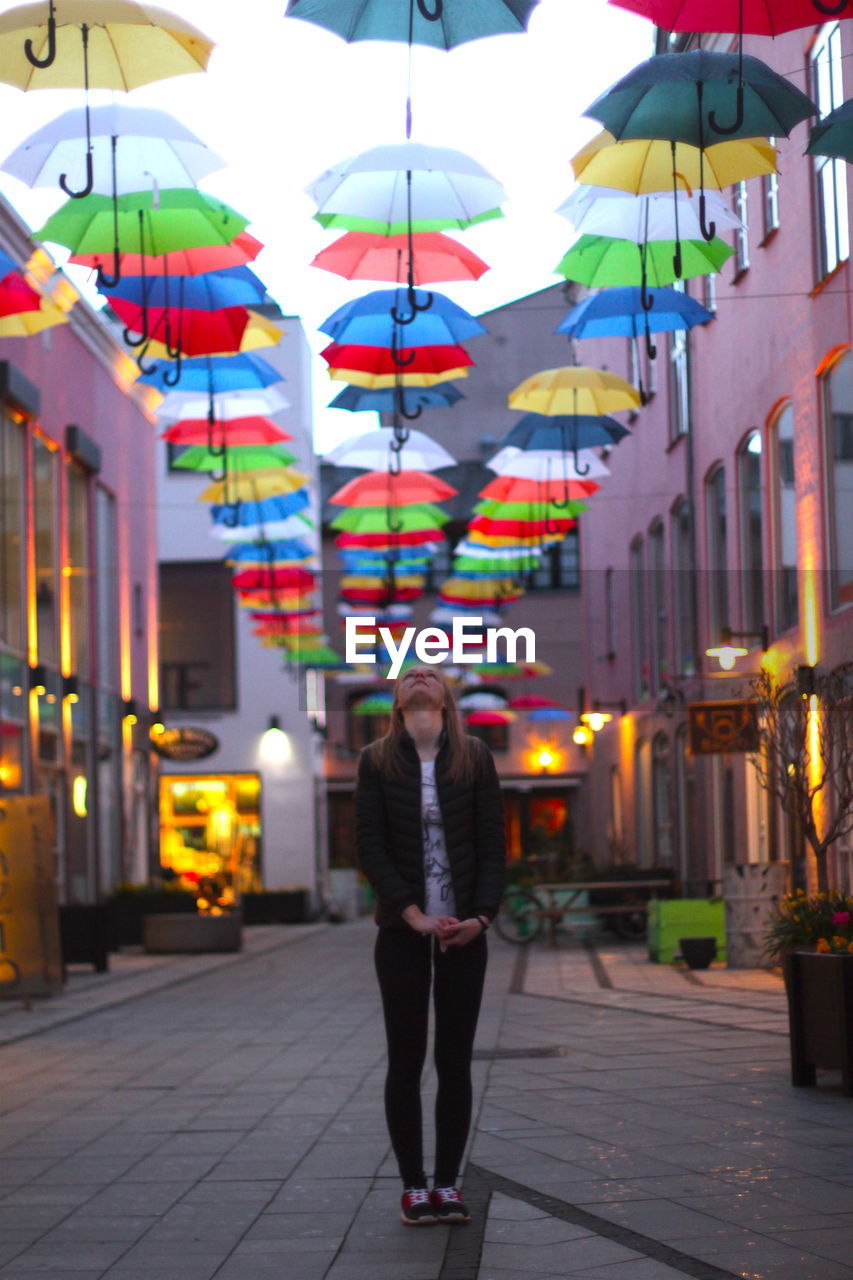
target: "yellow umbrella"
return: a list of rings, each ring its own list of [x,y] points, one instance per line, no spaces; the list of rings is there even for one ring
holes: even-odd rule
[[[446,370],[440,373],[425,373],[373,374],[358,370],[351,370],[335,368],[328,370],[330,378],[335,381],[341,381],[356,386],[373,389],[392,388],[398,383],[403,386],[418,387],[430,387],[445,381],[468,376],[468,368],[463,367]]]
[[[549,415],[603,415],[639,407],[641,403],[640,393],[623,378],[611,372],[583,366],[568,366],[539,372],[526,379],[509,395],[509,407]]]
[[[276,469],[239,473],[228,477],[227,481],[217,481],[208,486],[199,496],[199,500],[214,503],[232,503],[236,501],[260,501],[269,497],[293,492],[305,486],[308,482],[308,477],[290,467],[281,467]]]
[[[205,70],[214,44],[186,20],[165,9],[128,0],[59,0],[58,15],[52,0],[18,6],[0,15],[0,80],[24,90],[47,88],[84,88],[82,43],[84,26],[87,34],[88,87],[125,91],[169,77]]]
[[[250,319],[242,336],[238,352],[244,352],[278,345],[284,334],[283,330],[261,315],[250,310]],[[153,359],[166,360],[174,360],[165,344],[152,339],[145,349],[146,356]],[[225,356],[239,353],[232,348],[226,351],[205,353],[213,356]]]
[[[68,313],[51,301],[44,299],[39,310],[0,317],[0,338],[30,336],[51,327],[67,323],[69,318]]]
[[[618,141],[604,129],[572,158],[571,164],[575,177],[587,184],[642,194],[672,190],[674,169],[680,189],[692,191],[703,185],[700,170],[700,149],[682,142],[675,143],[675,162],[674,166],[672,144],[666,140],[634,140]],[[777,172],[777,149],[765,139],[755,138],[720,142],[704,149],[704,186],[721,189],[736,182]]]

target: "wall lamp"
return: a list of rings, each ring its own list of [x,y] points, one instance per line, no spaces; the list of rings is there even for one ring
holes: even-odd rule
[[[121,708],[122,719],[132,725],[138,723],[138,712],[136,700],[133,698],[122,699]]]
[[[44,664],[39,663],[29,667],[29,687],[31,692],[35,692],[38,696],[42,696],[46,693],[47,685],[47,672]]]
[[[627,703],[625,699],[616,701],[604,702],[594,699],[591,712],[584,711],[579,718],[593,733],[597,733],[608,723],[612,721],[613,715],[608,711],[602,709],[606,707],[611,707],[617,709],[621,717],[627,716]]]
[[[795,675],[795,679],[797,691],[803,699],[807,699],[817,693],[816,672],[815,666],[804,664],[796,666]]]
[[[79,702],[79,677],[75,674],[62,676],[62,698],[70,703],[75,703]]]
[[[734,645],[732,640],[754,639],[759,641],[762,651],[766,652],[769,647],[769,629],[766,623],[758,631],[733,631],[728,625],[721,628],[721,645],[706,649],[706,656],[718,659],[720,667],[724,670],[733,670],[736,659],[747,655],[749,650],[741,645]]]

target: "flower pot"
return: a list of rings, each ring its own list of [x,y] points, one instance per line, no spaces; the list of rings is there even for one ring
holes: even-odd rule
[[[816,1069],[841,1070],[843,1094],[853,1097],[853,954],[829,954],[794,950],[786,953],[783,958],[789,1014],[792,1085],[813,1086],[816,1082]]]
[[[717,941],[715,937],[692,937],[679,939],[680,954],[691,970],[708,968],[716,957],[717,951]]]

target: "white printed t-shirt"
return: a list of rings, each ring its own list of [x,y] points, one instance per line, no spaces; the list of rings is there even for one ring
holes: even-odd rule
[[[421,761],[421,797],[425,883],[425,913],[429,915],[456,915],[455,899],[435,778],[435,761]]]

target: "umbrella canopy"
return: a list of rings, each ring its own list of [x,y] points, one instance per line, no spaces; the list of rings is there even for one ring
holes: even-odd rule
[[[197,392],[214,393],[240,391],[266,388],[283,379],[283,375],[266,360],[251,353],[243,353],[236,356],[207,356],[184,360],[182,364],[180,392],[172,395]],[[167,377],[170,371],[168,365],[160,365],[155,370],[140,377],[139,382],[165,390],[170,386]],[[219,416],[240,416],[220,414]],[[188,412],[186,416],[196,416]]]
[[[214,45],[199,30],[169,10],[128,0],[62,0],[58,16],[42,2],[20,5],[0,15],[0,79],[21,89],[82,87],[81,26],[88,27],[88,80],[90,89],[128,90],[170,77],[205,70]],[[24,47],[30,48],[37,63],[31,61]]]
[[[207,417],[220,425],[245,416],[262,415],[278,412],[289,407],[289,402],[275,387],[238,389],[215,393],[211,396],[201,391],[169,391],[157,409],[158,416],[163,420],[179,421],[185,418]]]
[[[146,254],[159,255],[182,249],[229,243],[247,227],[248,220],[217,198],[193,189],[167,189],[156,193],[140,191],[119,196],[116,203],[120,243]],[[113,202],[109,197],[94,194],[64,203],[36,234],[38,239],[60,244],[76,253],[112,253],[116,241]]]
[[[161,438],[174,445],[209,445],[212,429],[218,443],[233,446],[260,445],[292,440],[292,435],[281,428],[270,419],[260,415],[250,415],[216,423],[212,425],[207,418],[186,418],[163,431]]]
[[[456,376],[455,371],[472,366],[474,362],[462,346],[454,345],[429,345],[411,348],[403,347],[396,350],[396,361],[392,349],[384,345],[342,344],[332,343],[319,354],[327,361],[332,376],[356,370],[367,374],[392,377],[391,386],[395,376],[400,375],[406,380],[418,374],[441,375],[438,381]],[[352,383],[354,378],[345,378]]]
[[[504,446],[512,446],[525,450],[548,450],[573,451],[577,449],[616,444],[632,433],[614,419],[606,416],[580,415],[576,416],[566,415],[551,416],[529,413],[520,419],[510,430],[500,443]]]
[[[310,21],[339,35],[347,41],[378,40],[420,44],[440,49],[451,49],[462,43],[491,35],[524,32],[537,0],[413,0],[408,4],[395,0],[289,0],[286,16]]]
[[[284,539],[303,536],[313,527],[312,521],[297,510],[292,514],[250,518],[246,518],[246,503],[219,508],[221,515],[211,533],[215,538],[234,543],[255,543],[260,541]],[[274,499],[268,501],[277,503],[282,501],[291,502],[296,495],[290,495],[286,500]],[[307,494],[302,506],[308,506]]]
[[[574,720],[574,714],[566,709],[556,706],[542,707],[532,709],[528,714],[528,721],[536,723],[563,722]]]
[[[543,501],[560,503],[589,496],[598,491],[600,487],[594,480],[566,478],[556,475],[549,479],[538,480],[529,478],[506,475],[499,475],[482,489],[482,496],[504,502],[516,502]]]
[[[484,691],[475,690],[464,693],[458,700],[459,709],[466,711],[498,710],[507,707],[507,698],[502,694],[496,691]]]
[[[364,507],[383,504],[396,507],[415,503],[440,502],[456,495],[456,489],[429,473],[416,470],[406,470],[394,475],[386,470],[372,472],[348,482],[329,497],[329,501],[336,505]]]
[[[228,243],[175,251],[160,255],[141,255],[137,253],[120,253],[120,272],[129,276],[138,276],[142,274],[148,277],[163,275],[180,276],[191,276],[243,266],[254,260],[265,246],[245,230]],[[74,264],[93,268],[106,267],[111,260],[112,255],[102,252],[89,254],[83,253],[72,254],[69,261]]]
[[[574,176],[592,186],[622,190],[635,194],[646,194],[672,190],[674,172],[687,192],[702,186],[721,189],[741,180],[777,172],[777,148],[763,138],[748,138],[714,143],[702,151],[697,147],[664,139],[633,139],[617,141],[612,133],[604,130],[583,147],[571,160]]]
[[[224,167],[224,161],[183,124],[165,111],[112,103],[91,107],[90,112],[90,134],[92,141],[93,191],[107,195],[138,191],[155,181],[159,187],[174,188],[195,186],[199,179]],[[80,165],[81,141],[86,138],[86,124],[82,112],[73,109],[65,112],[32,134],[7,156],[0,167],[31,187],[60,185],[60,178]],[[113,139],[115,139],[115,170],[113,174]]]
[[[311,265],[352,280],[374,280],[401,283],[407,278],[409,251],[408,235],[385,235],[362,232],[348,232],[317,255]],[[454,239],[437,232],[413,233],[412,242],[412,282],[419,286],[436,282],[473,281],[478,279],[490,268],[477,255]]]
[[[0,316],[0,337],[28,337],[52,327],[67,323],[69,319],[69,314],[47,298],[43,298],[39,308]]]
[[[405,387],[401,388],[373,389],[347,385],[330,403],[329,407],[355,412],[372,411],[383,413],[401,412],[404,417],[413,420],[420,416],[422,409],[448,407],[465,397],[456,388],[449,383],[430,388]]]
[[[511,408],[524,409],[548,415],[567,414],[604,414],[640,407],[640,396],[636,389],[624,379],[614,373],[582,366],[568,366],[542,371],[533,375],[520,384],[510,395],[508,403]]]
[[[119,298],[139,306],[146,305],[152,308],[186,309],[202,311],[215,311],[223,308],[247,307],[264,302],[267,295],[266,286],[248,267],[240,266],[192,276],[173,276],[162,274],[151,279],[146,275],[133,276],[125,272],[117,285],[101,286],[101,290],[110,299]]]
[[[393,703],[393,694],[389,692],[378,692],[368,694],[354,701],[350,707],[351,713],[358,716],[367,716],[390,713]]]
[[[153,358],[164,361],[173,361],[171,380],[167,385],[174,386],[180,382],[180,371],[183,360],[180,329],[181,319],[191,313],[178,311],[170,320],[174,344],[168,343],[169,331],[165,326],[161,329],[163,341],[160,337],[142,336],[147,343],[144,351]],[[242,354],[249,354],[260,348],[278,346],[284,332],[258,312],[248,309],[246,323],[237,351]],[[225,346],[206,354],[227,358],[236,354],[233,344],[229,341]],[[211,317],[217,313],[201,312],[192,314]],[[139,340],[133,339],[130,345],[141,345]]]
[[[510,708],[517,710],[530,710],[556,707],[558,704],[540,695],[534,695],[521,695],[510,699],[509,704]]]
[[[271,538],[289,535],[299,525],[291,523],[289,518],[296,515],[310,505],[310,497],[304,488],[290,494],[280,494],[261,501],[252,500],[228,501],[212,506],[211,515],[214,523],[223,525],[225,531],[218,535],[230,541],[239,539],[239,530],[243,529],[243,536],[255,540],[258,536],[258,527]],[[285,529],[276,527],[280,522],[285,525]],[[253,532],[248,533],[249,526]]]
[[[576,468],[569,458],[561,452],[549,450],[524,451],[508,445],[501,450],[487,464],[490,469],[504,476],[511,476],[541,481],[549,481],[565,477],[575,479],[585,476],[595,478],[610,475],[609,469],[591,450],[581,450],[578,456],[579,464]]]
[[[485,218],[501,216],[498,206],[507,198],[503,187],[479,164],[461,151],[410,142],[375,147],[328,168],[307,190],[318,206],[317,218],[323,225],[390,234],[412,231],[436,231],[452,227],[463,228]]]
[[[410,430],[405,444],[397,448],[393,437],[388,428],[380,428],[344,442],[326,455],[326,460],[338,466],[374,470],[391,469],[391,464],[406,470],[431,471],[455,465],[455,459],[440,445],[424,433],[416,430]]]
[[[288,467],[296,460],[294,455],[280,447],[272,446],[237,446],[228,448],[227,463],[229,473],[236,472],[266,470],[272,469],[277,466]],[[213,452],[208,448],[201,445],[194,445],[185,449],[174,461],[172,465],[176,468],[197,471],[219,471],[223,465],[223,457],[221,452]]]
[[[719,272],[734,250],[732,246],[721,239],[677,241],[672,240],[652,241],[641,247],[636,242],[608,237],[583,235],[574,244],[555,269],[556,273],[593,288],[636,285],[661,286],[670,284],[678,278],[675,268],[676,251],[680,248],[680,278],[687,278]]]
[[[848,100],[827,115],[812,129],[810,142],[807,150],[807,154],[840,158],[853,163],[853,100]]]
[[[702,148],[724,136],[752,137],[789,135],[794,126],[818,112],[813,102],[793,84],[753,56],[696,49],[685,53],[659,54],[638,65],[603,94],[583,113],[599,121],[617,138],[666,139],[683,142]],[[730,126],[735,85],[739,85],[742,107],[735,127]]]
[[[389,510],[385,505],[365,506],[342,512],[331,521],[331,528],[350,533],[386,533],[403,534],[414,531],[439,528],[451,518],[446,513],[431,503],[426,502]]]
[[[476,726],[486,726],[507,725],[513,722],[517,717],[510,711],[505,709],[485,709],[483,710],[475,710],[466,716],[467,725]]]
[[[270,563],[293,562],[316,557],[311,545],[302,538],[290,538],[239,544],[229,549],[226,558],[229,563],[263,563],[265,557]]]
[[[144,308],[124,298],[113,296],[110,302],[111,308],[130,332],[143,334],[143,339],[162,342],[172,355],[172,348],[191,356],[240,352],[243,336],[249,322],[249,311],[243,307],[228,307],[213,311],[155,307]]]
[[[394,317],[406,315],[410,305],[404,288],[392,290],[377,290],[345,304],[329,316],[320,326],[320,331],[342,344],[389,347],[405,343],[406,348],[455,344],[486,332],[485,327],[465,310],[440,293],[430,293],[414,290],[413,318],[404,322],[405,335],[399,334]]]
[[[639,196],[625,192],[611,191],[608,198],[597,195],[599,189],[583,186],[576,189],[559,210],[573,225],[578,232],[591,235],[603,235],[643,243],[647,241],[678,238],[697,239],[702,237],[699,204],[700,196],[678,191]],[[743,223],[717,192],[711,192],[706,195],[707,216],[712,217],[718,228],[742,229]]]
[[[531,525],[551,517],[571,517],[583,511],[586,505],[581,502],[573,502],[568,509],[563,506],[541,500],[530,502],[513,501],[509,502],[486,498],[477,502],[474,508],[475,518],[481,516],[509,520],[521,525]]]
[[[32,312],[37,311],[41,308],[43,299],[41,294],[29,285],[20,273],[13,269],[0,280],[0,317],[19,314],[23,312]]]
[[[699,324],[705,324],[714,319],[714,314],[688,295],[680,291],[665,287],[657,288],[651,296],[651,308],[644,308],[642,298],[642,290],[635,286],[608,289],[587,298],[573,308],[554,331],[574,338],[618,336],[623,337],[637,337],[649,332],[688,330]]]
[[[853,17],[853,9],[848,5],[828,4],[814,0],[609,0],[610,3],[648,18],[667,31],[745,33],[773,36],[792,30],[819,24],[829,15],[836,17]]]
[[[460,366],[439,372],[429,373],[414,373],[409,369],[399,372],[384,374],[367,372],[353,368],[332,368],[328,369],[329,377],[334,381],[344,381],[359,387],[377,389],[416,387],[429,388],[450,379],[467,377],[467,367]],[[352,347],[348,350],[358,350]],[[468,364],[474,363],[469,360]]]
[[[402,546],[419,546],[431,544],[437,545],[445,540],[444,534],[436,527],[398,531],[391,534],[386,530],[359,532],[344,531],[336,537],[336,545],[341,548],[360,547],[381,548],[387,550]]]
[[[215,481],[199,494],[198,500],[218,504],[240,501],[261,502],[265,499],[291,494],[303,489],[308,482],[308,477],[288,466],[280,466],[271,469],[257,470],[247,473],[229,474],[225,480]]]
[[[289,568],[242,569],[232,577],[232,584],[235,588],[252,590],[276,587],[281,588],[301,590],[309,590],[316,586],[316,576],[305,568]]]

